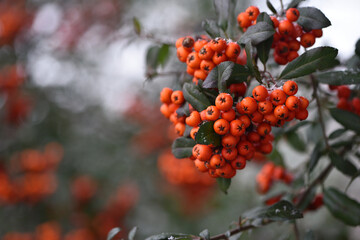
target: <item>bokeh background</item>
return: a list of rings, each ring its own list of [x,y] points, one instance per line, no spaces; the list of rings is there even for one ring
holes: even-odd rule
[[[0,5],[0,229],[0,238],[5,240],[32,239],[58,239],[75,240],[106,239],[108,231],[114,227],[121,227],[120,236],[126,238],[128,231],[134,227],[138,226],[137,239],[163,232],[180,232],[196,234],[207,227],[212,234],[224,232],[234,223],[245,210],[262,204],[263,198],[256,192],[255,177],[260,168],[260,164],[252,163],[234,179],[228,195],[221,193],[213,180],[197,171],[190,161],[174,159],[169,151],[174,134],[167,120],[160,115],[158,95],[162,86],[177,87],[176,75],[171,74],[151,79],[145,74],[149,70],[146,61],[147,49],[151,46],[174,42],[177,38],[188,35],[202,34],[201,21],[206,18],[214,18],[215,14],[212,1],[204,0],[149,0],[63,0],[59,1],[41,0],[1,0]],[[328,45],[339,48],[339,59],[344,62],[353,55],[355,43],[360,36],[356,23],[360,22],[360,1],[332,1],[306,1],[302,5],[319,7],[332,22],[332,26],[324,30],[324,37],[317,42],[315,46]],[[302,232],[312,229],[319,239],[359,239],[359,229],[347,227],[330,216],[326,209],[322,208],[315,212],[307,213],[304,219],[298,222]],[[262,239],[266,236],[273,239],[292,239],[292,229],[286,224],[274,224],[251,232],[250,239]],[[312,146],[300,152],[281,140],[278,146],[290,170],[295,170],[306,160]],[[173,45],[165,48],[165,63],[156,69],[161,72],[184,71],[184,66],[176,58]],[[251,5],[257,5],[263,11],[268,11],[264,0],[238,1],[235,12],[239,13]],[[329,183],[343,188],[349,180],[333,170]],[[309,126],[301,134],[305,142],[313,137],[315,127]],[[349,188],[349,194],[359,200],[359,181]],[[137,34],[132,25],[135,16],[141,24],[141,33]],[[337,125],[331,124],[327,130],[336,129]],[[280,7],[279,3],[273,0],[274,7]],[[311,94],[305,90],[302,95]]]

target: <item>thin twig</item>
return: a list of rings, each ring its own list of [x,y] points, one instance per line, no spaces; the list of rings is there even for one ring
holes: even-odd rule
[[[300,235],[299,230],[297,225],[296,220],[294,220],[293,227],[295,238],[296,240],[300,240]]]

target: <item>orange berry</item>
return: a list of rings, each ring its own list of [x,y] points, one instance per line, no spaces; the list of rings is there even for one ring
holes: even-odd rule
[[[246,159],[242,156],[237,156],[231,163],[232,168],[239,170],[244,169],[246,165]]]
[[[248,14],[245,12],[240,13],[237,17],[237,19],[238,25],[242,28],[246,28],[250,26],[251,26],[251,21]]]
[[[212,156],[209,163],[210,167],[215,169],[223,167],[226,163],[226,162],[223,157],[222,157],[218,154],[216,154]]]
[[[260,141],[261,140],[261,136],[256,132],[252,132],[254,131],[250,132],[247,134],[247,138],[250,142],[255,143]]]
[[[182,46],[182,43],[185,37],[182,37],[177,39],[175,44],[176,48],[178,48]]]
[[[227,134],[230,128],[230,126],[229,122],[224,119],[219,119],[217,120],[216,120],[213,127],[215,132],[220,135],[224,135]]]
[[[185,99],[184,100],[183,92],[179,90],[175,91],[171,94],[171,99],[172,103],[180,105],[184,103]]]
[[[184,136],[183,135],[185,131],[186,127],[184,123],[179,122],[175,124],[175,129],[176,133],[180,136]]]
[[[248,154],[252,151],[254,151],[254,148],[251,142],[244,140],[246,141],[243,141],[239,142],[238,146],[237,147],[238,153],[243,156],[249,155]]]
[[[206,115],[206,109],[200,112],[201,121],[206,121],[207,120]]]
[[[213,105],[209,106],[206,110],[206,119],[210,121],[214,121],[218,119],[220,115],[220,111],[219,110],[216,106]]]
[[[265,115],[264,114],[264,118],[268,124],[269,123],[271,126],[275,126],[277,124],[277,120],[278,120],[275,116],[273,112]]]
[[[207,74],[211,72],[211,71],[215,66],[215,64],[210,60],[202,60],[200,65],[200,69],[206,73],[207,73]]]
[[[222,118],[228,121],[229,122],[230,122],[235,119],[236,115],[236,113],[234,109],[231,109],[227,111],[221,111],[221,118]]]
[[[257,19],[257,17],[260,13],[259,8],[255,6],[251,6],[247,8],[245,12],[248,14],[250,20],[253,21]]]
[[[196,69],[200,68],[201,59],[200,58],[196,52],[191,52],[188,56],[186,62],[188,66],[194,69]]]
[[[299,107],[300,110],[304,110],[308,107],[309,103],[309,100],[307,98],[300,96],[299,99],[300,104]]]
[[[299,55],[297,51],[290,51],[287,57],[287,61],[290,62],[297,58]]]
[[[203,39],[197,39],[199,40],[195,41],[194,46],[194,50],[197,52],[199,52],[203,46],[207,44],[209,42]]]
[[[292,121],[295,117],[296,111],[289,111],[289,114],[287,118],[285,118],[285,121]]]
[[[219,93],[215,100],[215,104],[218,109],[222,111],[227,111],[231,109],[233,105],[233,99],[231,95],[227,93]]]
[[[255,111],[254,113],[250,114],[251,121],[255,123],[261,123],[263,120],[263,114],[259,113],[261,112]]]
[[[262,85],[259,85],[257,86],[253,89],[252,94],[255,100],[259,101],[260,102],[265,100],[268,96],[268,92],[266,88]]]
[[[216,169],[211,169],[211,167],[208,171],[208,172],[210,176],[210,177],[215,178],[219,177],[216,172]]]
[[[277,53],[275,50],[273,54],[274,60],[274,61],[280,65],[284,65],[288,63],[287,57],[281,56],[278,54]]]
[[[187,69],[186,70],[189,75],[194,76],[194,73],[196,69],[194,69],[187,65]]]
[[[288,44],[290,51],[298,51],[300,48],[300,42],[294,39],[290,41],[289,40]]]
[[[217,65],[218,65],[223,62],[228,60],[228,57],[224,54],[226,53],[220,52],[215,52],[213,56],[212,60],[216,66]]]
[[[240,53],[240,46],[235,42],[230,42],[227,46],[225,52],[226,56],[230,59],[232,59],[237,58]]]
[[[240,136],[244,134],[246,129],[244,124],[241,120],[237,119],[230,122],[230,133],[234,136]]]
[[[298,90],[298,86],[295,81],[289,80],[290,81],[286,81],[283,86],[283,90],[287,95],[291,96],[296,94]]]
[[[238,142],[236,137],[231,134],[226,134],[228,135],[223,136],[221,142],[222,146],[225,148],[233,148],[237,145],[237,141]]]
[[[200,69],[196,70],[195,69],[194,76],[194,77],[198,79],[205,80],[207,76],[207,73]]]
[[[212,50],[216,52],[220,52],[224,50],[225,50],[225,49],[227,45],[226,41],[225,40],[221,38],[216,38],[218,39],[212,39],[210,42],[210,46]]]
[[[160,112],[167,118],[169,118],[171,114],[170,110],[169,109],[168,104],[163,103],[160,108]]]
[[[271,19],[273,23],[275,29],[278,28],[279,24],[279,23],[278,19],[274,16],[270,16]]]
[[[287,118],[289,114],[289,110],[288,109],[285,105],[278,105],[280,106],[275,107],[274,112],[275,117],[278,119],[285,119]]]
[[[310,32],[308,33],[306,33],[301,36],[300,43],[304,48],[307,48],[313,46],[315,42],[315,36]]]
[[[214,54],[214,52],[211,48],[208,42],[207,44],[202,47],[198,54],[201,59],[204,60],[211,60]]]
[[[273,111],[273,107],[272,103],[268,100],[264,100],[266,101],[259,102],[258,105],[258,110],[261,114],[265,115],[271,113]]]
[[[272,148],[272,143],[268,142],[269,143],[262,143],[260,146],[260,151],[264,154],[268,154],[272,152],[273,146]]]
[[[186,49],[190,51],[191,51],[194,45],[194,41],[195,42],[193,38],[190,36],[188,36],[184,38],[182,42],[182,46]]]
[[[202,161],[206,161],[210,160],[210,159],[212,155],[212,148],[207,145],[197,144],[193,147],[192,152],[193,156]]]
[[[317,38],[318,38],[322,37],[323,33],[322,29],[314,29],[310,32]]]
[[[338,86],[337,90],[338,90],[337,96],[339,97],[337,98],[343,98],[348,99],[350,97],[351,93],[351,91],[348,86],[344,85],[340,85],[342,86]]]
[[[246,115],[243,115],[238,118],[238,119],[242,121],[244,124],[245,128],[248,128],[251,124],[250,118]]]
[[[195,137],[199,129],[199,127],[193,127],[191,131],[190,132],[190,137],[195,140]]]
[[[303,120],[307,119],[308,115],[308,112],[305,108],[304,110],[300,110],[296,112],[295,113],[295,118],[302,121]]]
[[[177,48],[177,55],[178,59],[182,62],[186,62],[187,60],[187,58],[190,53],[190,51],[186,50],[183,46],[179,46],[181,47]]]
[[[298,97],[294,96],[289,96],[286,100],[285,104],[287,108],[291,111],[297,111],[299,109],[300,101]]]
[[[276,89],[270,93],[270,101],[271,101],[273,105],[277,106],[279,105],[283,105],[285,103],[286,99],[286,95],[284,91],[280,89]]]
[[[295,31],[295,28],[293,24],[288,20],[282,20],[279,24],[278,29],[280,34],[283,36],[287,37],[292,36]]]
[[[185,121],[186,124],[192,127],[196,127],[201,123],[201,119],[200,114],[198,111],[194,111],[190,113],[189,117],[186,118]]]
[[[222,148],[222,149],[221,153],[224,159],[230,161],[234,160],[238,155],[238,153],[236,147],[232,147],[234,148]]]
[[[171,96],[173,92],[173,90],[169,88],[165,87],[165,89],[164,87],[160,93],[160,100],[162,103],[166,103],[168,104],[172,102],[171,100]]]
[[[236,95],[237,96],[244,96],[246,92],[247,88],[245,83],[238,83],[236,84],[231,84],[229,87],[229,89],[231,93]]]
[[[247,114],[251,114],[255,112],[257,109],[257,103],[255,99],[250,97],[246,97],[241,101],[240,106],[243,112]]]
[[[297,21],[298,17],[299,19],[300,14],[298,9],[294,8],[289,8],[286,12],[286,17],[288,20],[292,22]]]
[[[236,174],[236,170],[232,168],[230,164],[226,163],[223,167],[216,169],[216,172],[218,176],[225,178],[231,178],[235,176]]]
[[[205,162],[198,159],[196,159],[195,158],[194,163],[197,169],[201,172],[207,172],[208,170],[208,169],[205,164]]]
[[[257,131],[257,132],[260,136],[264,136],[268,135],[271,131],[271,127],[269,123],[264,122],[260,124],[259,124],[256,131]]]
[[[286,42],[282,41],[280,41],[276,44],[275,51],[279,56],[283,57],[287,57],[289,53],[290,49],[289,50],[289,46]]]

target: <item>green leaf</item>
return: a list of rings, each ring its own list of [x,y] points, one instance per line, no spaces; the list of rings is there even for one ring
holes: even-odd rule
[[[340,129],[338,129],[334,131],[329,135],[329,139],[334,139],[339,137],[344,134],[347,130],[342,128]]]
[[[344,174],[352,177],[356,175],[358,172],[357,168],[348,160],[345,159],[341,156],[335,152],[331,150],[329,153],[329,157],[331,161],[331,162],[338,170]]]
[[[265,12],[261,12],[258,16],[256,22],[257,20],[257,23],[261,22],[265,22],[269,24],[269,25],[273,25],[273,23],[269,15]]]
[[[330,71],[332,72],[328,72],[316,73],[316,78],[318,82],[327,84],[332,85],[343,85],[360,84],[360,74],[359,72],[347,71]]]
[[[227,91],[226,82],[231,76],[235,63],[234,63],[230,61],[226,61],[221,63],[217,66],[209,73],[204,82],[203,85],[204,88],[218,88],[220,92],[225,92]]]
[[[323,154],[324,146],[323,140],[321,139],[322,140],[318,141],[313,150],[310,156],[309,164],[308,165],[308,171],[311,173],[316,166],[319,160]]]
[[[160,47],[156,45],[148,48],[146,56],[146,60],[147,72],[155,71],[158,65],[158,56],[160,49]]]
[[[247,67],[248,67],[250,71],[252,76],[253,76],[259,81],[261,81],[261,76],[257,66],[255,65],[253,60],[252,57],[253,56],[252,51],[252,46],[250,41],[248,41],[245,45],[245,51],[247,55]]]
[[[158,57],[157,56],[157,61],[158,65],[164,66],[169,56],[170,51],[169,50],[170,46],[166,44],[163,44],[159,50]]]
[[[210,234],[208,229],[207,229],[203,230],[203,231],[199,233],[199,236],[206,240],[210,240]]]
[[[213,127],[214,123],[213,121],[208,121],[210,122],[204,122],[201,124],[199,129],[195,137],[195,142],[198,144],[209,145],[211,144],[216,147],[220,145],[221,141],[221,136],[219,135],[215,132]]]
[[[211,38],[221,37],[220,36],[220,30],[215,21],[214,20],[210,20],[206,19],[207,20],[202,21],[202,27],[208,34]]]
[[[246,82],[251,73],[248,67],[239,64],[235,64],[232,70],[232,72],[230,78],[226,81],[227,85],[228,86],[229,86],[234,83],[239,83]]]
[[[267,7],[268,7],[270,11],[271,11],[275,14],[277,14],[277,12],[273,5],[272,4],[269,0],[266,0]]]
[[[250,40],[252,44],[256,46],[258,44],[268,39],[272,36],[273,36],[275,32],[274,27],[270,24],[266,22],[257,22],[257,24],[249,27],[245,33],[241,36],[238,42],[240,44],[245,44]]]
[[[107,236],[107,240],[112,240],[121,230],[121,229],[117,227],[112,229],[111,229],[108,234]]]
[[[206,109],[207,107],[211,105],[210,101],[209,100],[203,92],[201,92],[199,87],[193,84],[189,83],[185,83],[183,86],[183,93],[185,100],[189,102],[192,106],[193,107],[199,112]]]
[[[171,239],[182,240],[191,240],[198,239],[198,237],[191,235],[187,234],[175,233],[162,233],[160,234],[151,236],[145,239],[146,240],[167,240]]]
[[[225,193],[226,195],[227,193],[227,191],[231,184],[231,178],[225,178],[219,177],[216,179],[219,187],[221,191]]]
[[[299,135],[295,132],[294,133],[293,131],[286,134],[286,137],[290,145],[296,150],[300,152],[304,152],[306,149],[306,145],[303,139],[301,139]]]
[[[267,156],[271,161],[275,163],[275,165],[284,167],[285,166],[283,157],[279,151],[275,148],[273,148],[273,151],[268,155]]]
[[[305,30],[320,29],[325,28],[331,25],[331,23],[329,19],[318,9],[313,7],[306,7],[302,8],[298,8],[298,9],[300,13],[299,19],[297,21],[298,24],[302,26]]]
[[[134,240],[137,230],[137,227],[136,226],[132,228],[128,235],[128,240]]]
[[[304,197],[306,198],[302,200],[301,204],[297,206],[300,209],[298,210],[304,211],[309,205],[313,200],[316,194],[316,188],[311,188],[310,192]]]
[[[228,26],[229,13],[230,9],[229,0],[215,0],[214,2],[213,0],[215,10],[218,20],[218,26],[225,32]]]
[[[359,58],[360,56],[360,39],[356,42],[355,49],[355,53]]]
[[[172,145],[172,152],[175,157],[180,159],[183,158],[191,157],[192,155],[192,150],[195,145],[195,141],[192,138],[180,137],[176,139],[175,140]]]
[[[324,194],[324,204],[332,214],[332,215],[346,224],[352,226],[356,226],[360,225],[360,204],[355,200],[349,197],[336,189],[331,187],[332,188],[325,189]]]
[[[347,129],[353,130],[354,131],[360,133],[360,117],[354,113],[344,110],[337,108],[332,108],[331,110],[330,108],[330,113],[333,118]]]
[[[294,0],[292,1],[288,4],[288,5],[286,9],[293,8],[297,8],[300,3],[306,0]]]
[[[270,38],[260,43],[256,46],[258,56],[261,62],[265,65],[268,59],[270,50],[272,45],[273,40],[273,36],[270,37]],[[273,23],[270,17],[267,13],[263,12],[259,14],[259,15],[257,18],[257,22],[266,22],[272,25],[273,25]],[[269,2],[268,0],[267,2]]]
[[[310,50],[304,53],[288,64],[286,66],[284,70],[280,73],[279,79],[290,79],[299,77],[307,75],[312,73],[317,70],[321,70],[327,68],[331,64],[332,64],[336,56],[337,56],[338,50],[334,48],[330,47],[319,47]]]
[[[263,207],[254,209],[244,214],[244,217],[251,219],[266,219],[274,221],[281,221],[292,220],[300,218],[304,217],[303,216],[300,210],[294,207],[294,206],[291,202],[284,200],[280,200],[280,201],[269,207]]]
[[[177,109],[176,112],[178,115],[178,116],[182,117],[183,116],[189,116],[190,114],[189,105],[186,101],[182,106]]]
[[[139,20],[137,19],[139,18],[133,17],[133,26],[135,31],[137,35],[140,35],[141,33],[141,25]]]
[[[290,127],[285,130],[285,133],[294,132],[298,129],[302,127],[312,123],[313,122],[305,120],[300,122],[299,122],[294,125]]]

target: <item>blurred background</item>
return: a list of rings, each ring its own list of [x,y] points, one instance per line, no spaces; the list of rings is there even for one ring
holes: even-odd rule
[[[178,88],[176,71],[185,71],[184,65],[177,60],[173,44],[177,38],[188,35],[202,34],[201,20],[215,17],[212,1],[204,0],[155,0],[151,1],[135,0],[0,0],[0,237],[5,240],[32,239],[57,239],[76,240],[105,239],[109,230],[115,227],[121,227],[120,237],[126,238],[128,231],[134,227],[138,227],[137,239],[163,232],[180,232],[197,234],[207,227],[212,234],[225,232],[245,210],[260,205],[264,199],[256,192],[255,176],[262,165],[252,163],[234,179],[228,195],[221,193],[213,179],[197,171],[190,159],[178,160],[172,157],[169,149],[175,133],[166,119],[160,115],[158,95],[163,86]],[[315,45],[329,45],[339,49],[339,59],[344,61],[353,55],[354,46],[360,34],[351,22],[360,22],[360,16],[356,12],[360,7],[360,1],[342,1],[341,7],[336,0],[326,1],[306,1],[303,5],[319,7],[333,23]],[[347,227],[332,218],[326,210],[322,208],[316,212],[308,213],[300,223],[301,230],[313,229],[319,239],[357,239],[356,229]],[[290,170],[298,167],[306,158],[312,147],[299,151],[280,141],[279,150]],[[289,239],[292,235],[291,229],[285,224],[274,224],[252,232],[252,238],[259,239],[264,236],[280,239]],[[251,5],[258,5],[261,11],[268,11],[264,0],[237,1],[236,15]],[[154,65],[150,64],[148,51],[151,47],[161,53],[161,61]],[[348,180],[333,171],[331,184],[345,186]],[[302,134],[305,142],[311,137],[316,126],[308,126]],[[165,73],[157,78],[150,78],[160,72]],[[350,187],[350,194],[360,190]],[[273,0],[274,7],[281,5]],[[134,16],[138,28],[134,28]]]

